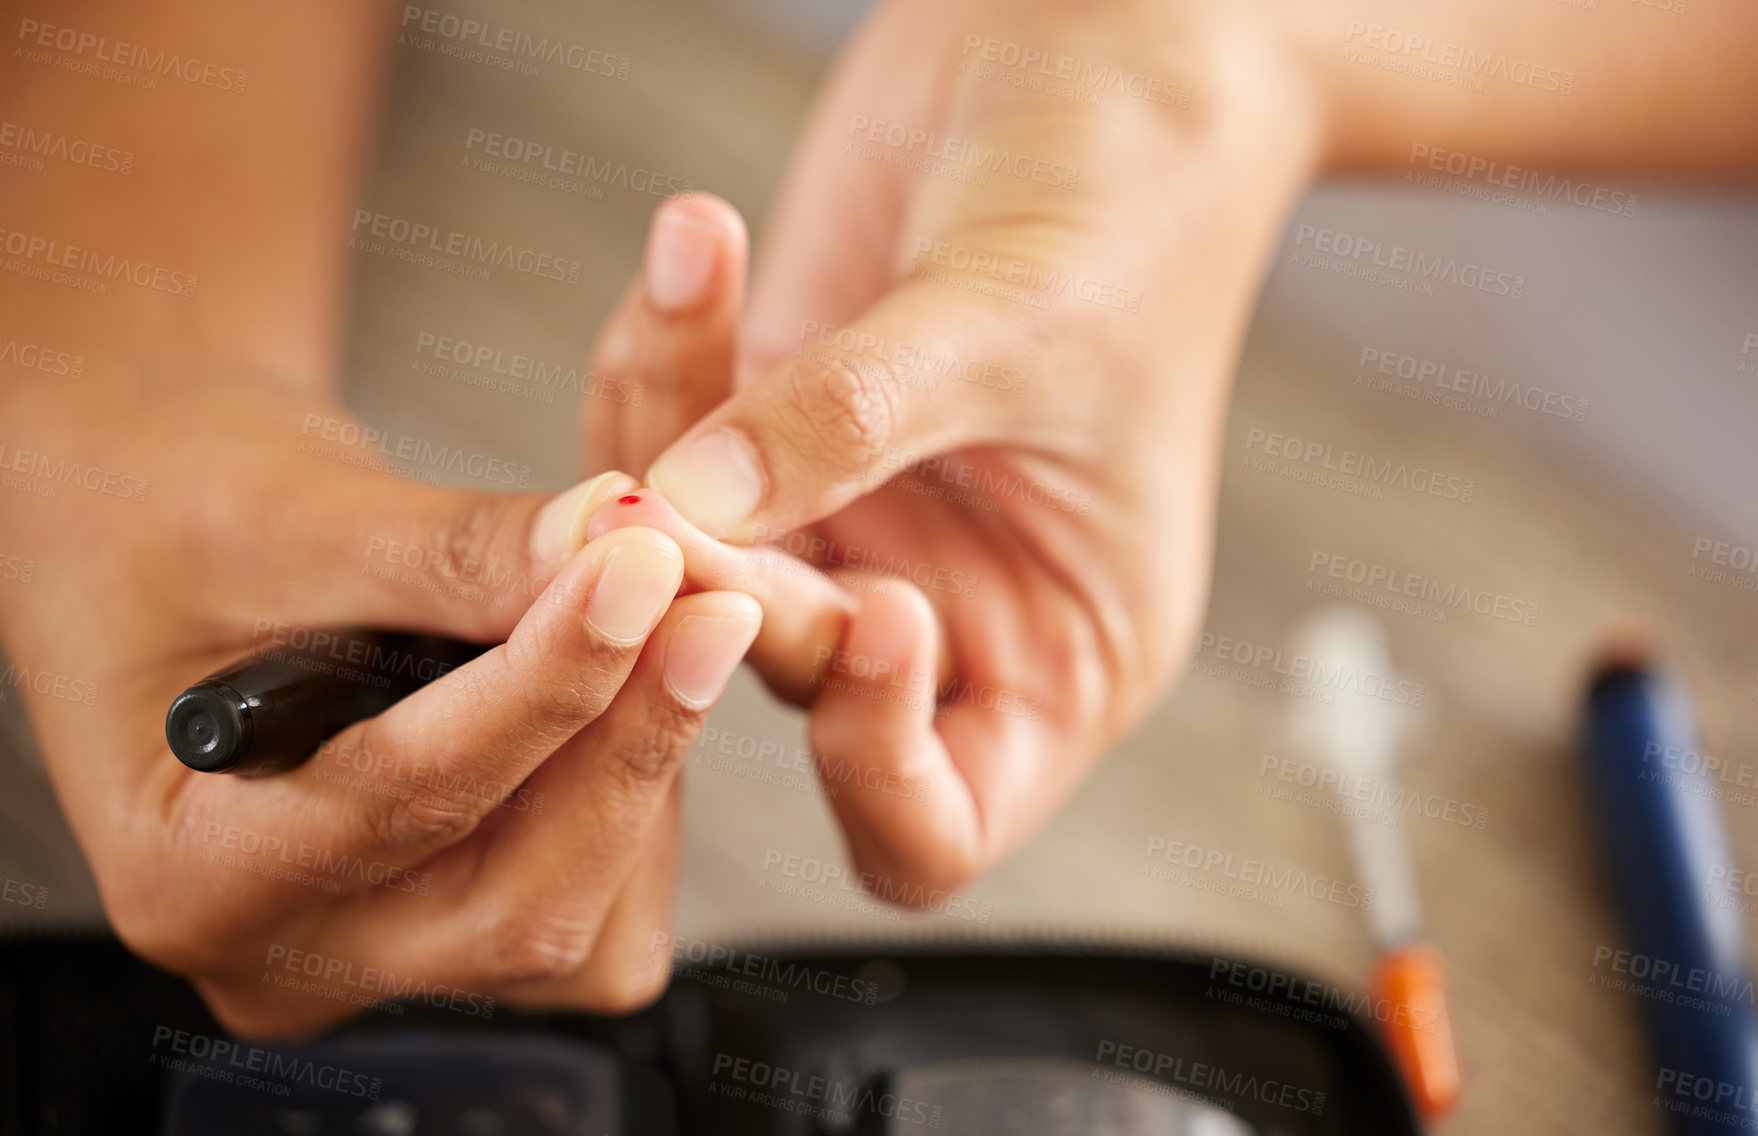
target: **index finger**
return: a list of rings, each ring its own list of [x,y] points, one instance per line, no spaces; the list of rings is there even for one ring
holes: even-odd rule
[[[739,547],[716,540],[688,521],[654,489],[639,489],[601,507],[588,523],[587,535],[594,538],[630,525],[648,526],[675,539],[683,555],[688,590],[740,592],[756,600],[762,610],[762,624],[748,657],[776,694],[799,705],[809,704],[818,691],[826,659],[841,641],[858,603],[851,593],[810,564],[775,547]]]
[[[410,867],[466,837],[555,750],[605,710],[622,686],[645,641],[670,604],[682,580],[683,558],[674,541],[651,529],[630,527],[589,543],[557,577],[521,619],[508,641],[425,687],[375,718],[359,723],[325,744],[313,759],[286,776],[266,780],[276,798],[265,807],[326,857]]]

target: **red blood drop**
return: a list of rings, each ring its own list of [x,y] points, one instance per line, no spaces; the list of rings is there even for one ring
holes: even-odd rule
[[[638,503],[642,500],[639,495],[630,494],[619,498],[617,503],[626,504],[633,504]]]

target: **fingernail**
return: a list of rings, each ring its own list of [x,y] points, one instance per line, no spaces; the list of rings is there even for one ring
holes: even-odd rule
[[[665,453],[648,473],[648,481],[686,518],[713,537],[722,537],[743,524],[754,514],[763,497],[763,478],[754,450],[742,433],[731,428],[721,428]]]
[[[676,311],[693,307],[704,301],[711,283],[717,250],[717,232],[680,208],[662,206],[653,223],[645,253],[644,278],[649,297],[659,308]]]
[[[754,638],[758,628],[758,620],[750,617],[702,616],[693,615],[681,620],[668,642],[663,671],[665,680],[675,698],[694,709],[703,709],[717,700]]]
[[[587,523],[600,506],[638,484],[632,477],[619,471],[608,471],[575,486],[547,502],[539,512],[532,530],[530,551],[534,562],[541,567],[559,566],[572,558],[585,545]]]
[[[669,605],[681,583],[683,566],[680,558],[666,550],[646,543],[620,544],[609,552],[587,607],[587,622],[604,637],[626,642],[641,637],[649,632]]]

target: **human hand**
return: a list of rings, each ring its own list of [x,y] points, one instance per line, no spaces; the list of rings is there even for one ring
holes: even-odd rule
[[[374,445],[347,445],[356,426],[337,405],[236,376],[155,384],[119,373],[87,372],[75,402],[45,388],[8,391],[9,441],[6,469],[56,492],[8,492],[0,504],[9,541],[38,561],[37,578],[0,596],[0,629],[59,796],[90,863],[114,929],[134,952],[192,980],[225,1026],[247,1034],[282,1034],[329,1024],[374,1001],[412,991],[478,1015],[498,1000],[621,1012],[655,997],[667,974],[648,965],[653,932],[667,928],[679,821],[674,775],[704,716],[757,631],[758,608],[746,596],[710,591],[676,598],[683,558],[669,537],[634,526],[587,545],[583,526],[596,507],[635,484],[612,473],[557,496],[447,490],[391,474]],[[504,644],[333,739],[299,769],[260,779],[194,773],[175,760],[164,741],[164,711],[180,688],[247,652],[316,629],[367,624]]]
[[[1227,383],[1269,251],[1311,165],[1313,142],[1300,90],[1241,11],[1190,16],[1182,5],[891,2],[858,35],[820,99],[775,212],[741,360],[735,361],[744,246],[711,209],[668,202],[656,220],[645,272],[659,287],[632,291],[595,369],[635,371],[649,393],[645,426],[594,426],[608,460],[639,471],[689,519],[716,537],[777,542],[834,571],[869,576],[845,636],[794,698],[812,707],[812,746],[823,760],[927,782],[925,803],[857,788],[833,799],[857,863],[904,895],[957,886],[1023,840],[1163,690],[1192,645],[1206,591]],[[1142,98],[1111,89],[1097,103],[1033,90],[978,68],[992,41],[1141,77]],[[900,163],[930,134],[938,153],[977,157],[985,185],[947,158],[926,175]]]

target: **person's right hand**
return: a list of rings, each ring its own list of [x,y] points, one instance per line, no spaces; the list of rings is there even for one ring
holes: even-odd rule
[[[669,920],[678,817],[674,775],[705,714],[758,631],[759,607],[745,595],[708,591],[676,597],[684,567],[676,543],[649,528],[627,528],[585,545],[586,518],[635,483],[613,472],[556,497],[439,488],[389,473],[378,447],[341,445],[355,425],[338,406],[236,376],[161,384],[119,374],[87,373],[77,401],[47,386],[9,390],[1,520],[9,550],[37,561],[32,581],[0,590],[0,628],[13,669],[0,693],[25,699],[60,799],[92,867],[115,932],[142,957],[192,979],[224,1026],[266,1036],[327,1025],[378,999],[409,993],[477,1015],[504,1000],[619,1012],[654,997],[668,975],[650,964],[648,945]],[[506,643],[338,736],[298,770],[261,779],[199,774],[179,764],[164,741],[164,712],[180,688],[281,636],[358,624]]]

